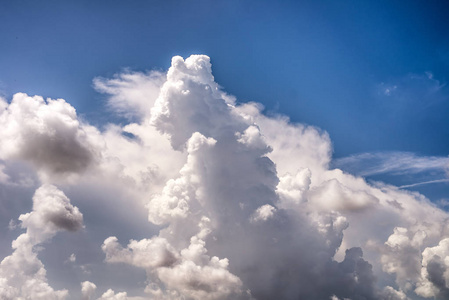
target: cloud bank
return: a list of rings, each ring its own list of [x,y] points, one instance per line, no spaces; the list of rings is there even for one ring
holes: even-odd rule
[[[0,107],[0,124],[5,130],[0,133],[0,183],[5,185],[13,179],[9,166],[18,162],[36,175],[42,186],[35,191],[32,212],[18,217],[25,232],[12,243],[13,253],[4,258],[0,267],[0,295],[5,299],[77,299],[138,299],[402,299],[443,298],[449,294],[449,215],[435,206],[423,196],[381,183],[369,184],[364,179],[330,167],[332,147],[328,133],[312,126],[291,123],[286,116],[267,117],[258,103],[239,104],[214,81],[209,56],[193,55],[188,58],[174,57],[167,73],[123,73],[111,79],[98,78],[93,81],[97,90],[108,95],[110,107],[118,114],[127,116],[131,122],[125,125],[110,124],[101,130],[79,120],[73,107],[62,99],[54,100],[17,93],[9,103],[2,100]],[[40,244],[51,241],[58,231],[76,231],[84,227],[82,236],[70,251],[73,265],[90,272],[78,273],[77,288],[57,290],[52,288],[39,254],[45,251]],[[139,273],[138,288],[132,280],[118,283],[115,276],[132,277]],[[62,190],[70,192],[79,209],[72,205]],[[140,230],[143,221],[153,224],[151,229]],[[28,189],[32,187],[16,184],[14,190]],[[399,164],[401,172],[411,171]],[[86,190],[92,200],[85,200]],[[142,210],[146,220],[140,218]]]

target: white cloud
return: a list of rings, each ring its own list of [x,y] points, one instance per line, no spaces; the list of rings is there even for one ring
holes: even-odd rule
[[[378,199],[370,193],[363,190],[349,188],[341,183],[339,180],[334,178],[324,182],[320,185],[310,190],[309,195],[309,201],[321,209],[325,210],[329,210],[342,212],[363,210],[367,209],[371,209],[379,203]]]
[[[87,281],[85,281],[81,283],[81,288],[83,300],[89,300],[93,299],[93,296],[95,292],[97,287],[96,286],[94,283]]]
[[[433,180],[421,182],[419,182],[411,184],[403,185],[399,186],[399,188],[408,188],[423,185],[438,183],[442,183],[449,182],[449,179],[436,179],[438,180]]]
[[[147,73],[142,73],[126,72],[118,74],[112,79],[107,79],[98,77],[93,80],[94,87],[98,91],[110,95],[108,98],[108,103],[110,107],[119,113],[124,115],[129,118],[135,117],[142,118],[149,115],[155,101],[159,94],[161,87],[165,80],[165,74],[155,71]]]
[[[72,262],[73,264],[76,260],[76,256],[73,252],[69,257],[68,261]]]
[[[277,171],[281,176],[287,173],[294,174],[301,168],[307,168],[314,173],[319,173],[328,168],[328,166],[331,160],[332,148],[331,142],[328,134],[318,128],[301,124],[292,124],[287,117],[283,116],[268,117],[262,114],[262,106],[257,103],[248,103],[235,107],[235,111],[248,122],[256,124],[260,129],[262,135],[273,150],[266,155],[276,163]]]
[[[449,296],[449,238],[447,238],[440,241],[439,244],[433,247],[427,247],[422,253],[422,259],[421,276],[416,289],[416,293],[419,295],[430,298],[431,297],[444,299]]]
[[[37,250],[36,246],[52,238],[58,231],[65,230],[72,231],[80,229],[82,225],[83,218],[77,207],[71,205],[69,200],[62,191],[51,185],[43,185],[36,192],[33,198],[33,211],[18,218],[22,221],[22,227],[27,229],[26,233],[21,234],[12,244],[14,251],[11,255],[3,259],[0,265],[0,298],[7,300],[11,299],[65,299],[68,295],[68,290],[59,290],[55,291],[48,283],[44,266],[37,256]]]
[[[36,190],[33,200],[33,211],[29,213],[20,215],[19,219],[22,223],[22,227],[27,228],[27,233],[34,243],[39,243],[52,237],[56,232],[61,230],[76,231],[83,227],[83,217],[78,208],[70,204],[70,200],[66,197],[64,193],[54,186],[46,184]]]
[[[399,290],[399,291],[389,286],[386,286],[383,291],[382,294],[383,299],[388,300],[408,300],[411,298],[408,298],[404,292]]]
[[[93,127],[81,124],[77,118],[75,109],[62,99],[53,100],[49,99],[45,100],[39,96],[30,97],[22,92],[14,95],[10,104],[0,113],[0,126],[2,130],[0,134],[1,143],[0,148],[0,159],[20,159],[31,163],[37,168],[44,180],[54,180],[64,176],[69,176],[85,170],[98,159],[100,147],[97,143],[97,130]]]
[[[267,204],[258,208],[253,215],[251,219],[254,222],[262,221],[266,221],[271,218],[272,218],[276,210],[276,209],[274,206]]]
[[[429,202],[424,196],[380,183],[367,183],[363,178],[330,168],[332,145],[327,133],[314,127],[292,123],[283,116],[267,117],[257,103],[238,104],[215,83],[209,58],[202,54],[184,59],[175,56],[167,73],[125,73],[110,79],[95,79],[94,86],[108,96],[110,107],[136,122],[121,126],[110,123],[102,132],[78,120],[74,108],[63,100],[46,100],[17,93],[10,104],[0,104],[0,124],[6,128],[0,135],[0,184],[6,185],[20,177],[10,172],[12,163],[27,162],[34,166],[43,182],[63,182],[72,199],[88,208],[83,215],[56,186],[45,184],[35,192],[32,212],[19,216],[27,232],[13,242],[14,253],[3,260],[0,275],[1,292],[7,299],[43,291],[44,299],[62,299],[69,293],[64,290],[56,291],[49,286],[44,265],[37,257],[37,245],[51,238],[60,230],[74,231],[87,226],[82,237],[74,242],[78,248],[63,254],[84,266],[89,266],[89,273],[82,272],[81,297],[93,300],[96,292],[104,299],[398,299],[446,296],[448,252],[445,242],[449,234],[448,214]],[[432,170],[444,172],[449,160],[441,157],[422,158],[408,153],[366,154],[337,161],[336,166],[356,165],[355,172],[363,175],[389,172],[416,173]],[[153,225],[142,226],[142,210]],[[13,268],[28,271],[19,276],[11,276]],[[123,247],[120,240],[131,240]],[[365,160],[379,162],[370,165]]]
[[[209,59],[204,56],[193,56],[185,61],[175,57],[150,118],[157,128],[168,135],[175,149],[185,149],[188,154],[187,161],[177,177],[169,180],[161,193],[151,197],[148,206],[149,220],[157,224],[169,224],[160,234],[158,238],[165,238],[179,254],[179,259],[171,265],[160,267],[147,267],[151,281],[160,280],[163,284],[159,289],[152,287],[151,291],[174,291],[194,299],[219,299],[228,298],[232,292],[237,297],[249,297],[244,290],[249,288],[255,297],[270,296],[286,297],[289,293],[310,297],[331,296],[338,285],[341,293],[349,293],[353,287],[338,284],[335,277],[327,276],[326,271],[345,274],[348,283],[357,285],[356,278],[345,271],[332,258],[342,239],[342,232],[348,224],[336,213],[309,216],[299,208],[294,214],[283,209],[279,218],[274,217],[274,207],[278,199],[276,188],[279,182],[273,162],[266,155],[272,150],[268,145],[271,136],[265,136],[253,122],[256,117],[263,119],[257,110],[247,113],[235,108],[218,89],[211,76]],[[330,147],[325,135],[314,129],[291,126],[284,119],[279,119],[281,133],[285,127],[299,136],[308,136],[307,141],[322,141],[322,151],[317,154],[312,145],[302,143],[300,147],[309,151],[314,171],[323,170],[328,162],[315,162],[322,157],[329,160]],[[103,247],[108,261],[125,262],[135,265],[141,255],[147,256],[146,262],[152,262],[151,253],[135,251],[138,244],[148,245],[154,243],[147,240],[130,243],[126,250],[116,244],[115,238],[106,239]],[[375,295],[374,281],[354,290],[354,294]],[[361,251],[351,250],[347,261],[363,261]],[[252,224],[255,219],[267,219],[271,217],[274,223],[269,225]],[[296,275],[289,278],[269,279],[282,272]],[[323,272],[307,271],[299,266],[314,265]],[[287,282],[289,289],[279,290],[280,279]],[[266,260],[269,252],[274,257],[283,257],[283,261]],[[212,251],[220,255],[211,257],[205,253]],[[248,254],[242,253],[239,247],[247,247]],[[291,248],[277,247],[290,242]],[[193,282],[188,274],[197,274]],[[295,143],[284,148],[290,150],[294,148]],[[309,204],[304,204],[304,210],[310,209]],[[309,244],[304,244],[303,239],[311,240]],[[366,271],[351,269],[354,273]],[[297,258],[297,252],[304,254]]]
[[[420,257],[421,253],[420,249],[422,248],[423,242],[426,237],[426,232],[422,230],[411,230],[401,227],[396,227],[393,234],[389,236],[388,240],[385,242],[385,246],[381,260],[383,266],[383,270],[388,273],[396,274],[396,279],[399,285],[408,291],[413,286],[413,282],[417,282],[419,275],[421,264]]]
[[[114,290],[110,289],[109,289],[97,300],[126,300],[128,299],[127,294],[128,293],[124,292],[115,293]]]
[[[126,249],[122,248],[116,237],[109,237],[103,242],[102,249],[106,255],[106,262],[117,263],[122,262],[131,264],[138,267],[147,268],[170,267],[178,261],[179,255],[173,247],[164,239],[159,237],[155,237],[151,239],[144,239],[139,241],[131,240]]]
[[[449,167],[449,157],[429,156],[418,156],[412,153],[404,152],[380,152],[378,153],[365,153],[338,159],[334,162],[335,166],[346,170],[352,173],[363,176],[367,176],[379,174],[386,174],[390,173],[397,174],[411,174],[432,171],[438,171],[445,172]]]

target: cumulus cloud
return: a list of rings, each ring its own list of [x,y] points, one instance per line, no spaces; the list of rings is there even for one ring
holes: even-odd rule
[[[261,221],[265,221],[273,217],[274,213],[275,213],[276,209],[274,206],[267,204],[258,208],[255,212],[252,217],[252,221],[255,222]]]
[[[178,251],[165,239],[160,237],[138,241],[132,240],[125,250],[117,241],[116,237],[110,237],[104,241],[102,248],[106,255],[106,261],[114,263],[127,263],[146,270],[150,278],[154,278],[156,282],[161,281],[164,285],[164,290],[154,282],[147,285],[146,292],[158,298],[177,298],[182,296],[194,299],[226,299],[236,297],[241,293],[241,282],[239,278],[228,271],[229,259],[220,259],[216,256],[212,257],[208,256],[204,240],[210,232],[209,226],[210,220],[204,217],[198,225],[199,232],[190,239],[190,244],[185,248]]]
[[[151,223],[169,225],[157,236],[164,239],[176,250],[169,251],[170,264],[159,267],[159,263],[147,266],[149,277],[163,284],[156,291],[174,291],[193,299],[216,299],[253,297],[260,299],[277,297],[286,298],[295,295],[305,297],[329,297],[334,294],[357,293],[373,296],[377,293],[374,288],[374,276],[368,277],[367,282],[358,281],[356,268],[349,268],[345,285],[337,282],[338,276],[329,275],[331,271],[344,273],[332,258],[341,242],[342,232],[347,226],[343,218],[333,212],[308,215],[305,211],[311,207],[306,203],[294,213],[284,209],[277,212],[275,207],[280,201],[277,192],[279,181],[274,163],[267,155],[272,150],[259,126],[254,121],[257,117],[262,118],[259,111],[246,108],[246,115],[237,109],[218,88],[211,75],[209,58],[205,56],[193,56],[185,60],[175,57],[152,113],[151,121],[157,129],[168,135],[173,147],[187,152],[187,160],[176,178],[168,180],[162,192],[150,198],[147,206]],[[147,256],[146,262],[153,262],[161,250],[153,249],[154,253],[136,250],[137,245],[152,245],[156,240],[156,236],[150,241],[131,242],[126,249],[116,244],[116,239],[108,238],[103,245],[108,262],[126,262],[136,265],[142,254]],[[322,135],[319,131],[291,126],[291,131],[301,135],[317,135],[316,139]],[[330,151],[324,134],[323,155],[310,151],[310,160],[315,160]],[[308,189],[307,179],[298,184],[288,189],[293,190],[297,187]],[[360,250],[357,255],[346,260],[344,264],[358,264],[346,262],[350,260],[360,260],[362,255]],[[315,170],[324,168],[327,164],[320,162],[311,167]],[[282,125],[289,126],[285,120],[280,120]],[[210,258],[208,252],[219,254]],[[283,260],[273,260],[268,257],[277,257]]]
[[[347,187],[341,183],[336,179],[332,179],[324,182],[321,185],[311,190],[309,194],[310,200],[312,202],[318,207],[325,210],[329,210],[329,209],[342,212],[368,209],[378,204],[379,200],[373,195],[362,190],[355,190]]]
[[[45,184],[36,191],[33,200],[33,211],[29,213],[21,215],[19,219],[22,223],[22,227],[27,228],[27,233],[37,244],[52,237],[57,232],[61,230],[76,231],[82,227],[83,221],[83,217],[78,208],[70,204],[70,201],[63,192],[53,185]]]
[[[109,289],[97,300],[126,300],[128,299],[127,294],[128,293],[124,292],[115,293],[114,290],[110,289]]]
[[[288,117],[279,115],[271,118],[262,114],[263,107],[257,103],[247,103],[235,107],[235,111],[248,122],[257,124],[266,140],[268,145],[273,149],[267,155],[276,165],[278,173],[282,176],[288,173],[293,175],[301,168],[307,168],[314,173],[320,173],[327,168],[331,160],[332,146],[329,136],[326,132],[315,127],[301,124],[294,124],[289,121]]]
[[[421,276],[416,289],[416,293],[421,296],[439,298],[443,299],[449,297],[449,272],[448,268],[449,264],[448,260],[449,256],[449,237],[440,241],[439,244],[433,247],[428,247],[422,252]]]
[[[68,290],[54,290],[48,283],[44,266],[37,256],[37,250],[36,246],[52,238],[57,232],[63,230],[74,231],[82,228],[83,217],[77,207],[71,205],[69,200],[62,191],[51,185],[43,185],[36,192],[33,198],[33,208],[32,212],[22,215],[18,219],[22,221],[22,227],[26,229],[26,233],[21,234],[12,244],[14,251],[11,255],[3,259],[0,265],[0,298],[5,299],[65,299],[68,295]]]
[[[45,100],[39,96],[30,97],[26,94],[19,93],[14,95],[12,101],[0,111],[0,125],[2,129],[0,136],[0,159],[15,159],[27,161],[37,168],[44,180],[55,179],[61,176],[69,176],[84,171],[97,159],[99,154],[96,136],[98,132],[94,127],[83,125],[77,118],[75,109],[63,99],[49,99]]]
[[[107,103],[116,111],[129,119],[131,123],[123,125],[110,124],[100,131],[78,120],[74,108],[62,100],[46,100],[17,93],[10,104],[1,104],[0,121],[8,129],[1,135],[0,158],[6,162],[0,166],[0,184],[14,181],[7,171],[11,160],[25,161],[34,166],[44,182],[77,175],[81,180],[65,182],[74,195],[87,185],[90,193],[103,194],[107,188],[127,196],[99,204],[100,209],[89,211],[90,225],[86,231],[107,266],[92,265],[92,281],[81,282],[81,296],[92,300],[98,290],[101,299],[391,299],[397,300],[447,296],[449,215],[428,201],[424,196],[378,182],[372,183],[334,167],[365,159],[355,156],[332,164],[332,144],[326,132],[312,126],[292,123],[284,116],[266,117],[258,103],[238,104],[235,98],[226,94],[214,80],[209,56],[194,55],[186,59],[174,57],[167,73],[122,73],[111,79],[98,78],[94,80],[95,89],[110,96]],[[37,258],[35,246],[52,237],[60,230],[75,231],[83,227],[83,216],[60,190],[48,183],[37,190],[33,200],[33,211],[19,217],[28,232],[13,242],[14,253],[3,261],[16,261],[16,256],[37,266],[32,270],[44,270],[20,278],[0,277],[4,295],[31,293],[18,289],[18,284],[37,277],[47,291],[47,299],[67,297],[67,291],[54,291],[48,284],[43,265]],[[399,154],[380,158],[384,165],[363,171],[375,174],[386,172],[417,172],[441,169],[442,158],[422,159],[412,155]],[[116,219],[105,217],[108,235],[94,234],[100,224],[94,213],[104,213],[108,205],[146,211],[148,221],[153,224],[154,231],[125,232],[118,223],[133,215],[123,209]],[[107,283],[124,272],[137,283]],[[87,259],[82,252],[77,252],[76,262]],[[106,277],[94,268],[109,272]],[[33,146],[33,152],[23,149]]]
[[[139,241],[131,240],[126,249],[122,248],[116,237],[109,237],[103,242],[102,249],[106,255],[106,261],[115,263],[119,262],[128,263],[139,267],[146,268],[168,267],[171,266],[178,261],[179,255],[176,251],[165,239],[158,237],[151,239],[144,239]]]
[[[96,286],[94,283],[87,281],[85,281],[81,283],[81,288],[83,300],[89,300],[93,299],[93,296],[95,292],[97,287]]]

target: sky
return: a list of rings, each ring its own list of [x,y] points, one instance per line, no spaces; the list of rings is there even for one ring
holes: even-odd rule
[[[275,299],[443,299],[449,296],[449,122],[446,116],[449,111],[449,6],[446,1],[114,1],[21,1],[1,1],[0,7],[0,299]]]

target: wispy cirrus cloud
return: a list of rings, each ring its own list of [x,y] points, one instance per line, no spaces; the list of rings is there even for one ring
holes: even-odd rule
[[[377,91],[380,102],[379,103],[394,112],[405,112],[407,113],[416,111],[437,104],[441,101],[449,99],[446,87],[448,85],[436,78],[432,72],[427,71],[421,74],[417,74],[411,73],[397,79],[393,79],[387,82],[380,83],[377,87]]]
[[[445,174],[449,168],[449,157],[437,156],[420,156],[410,152],[378,152],[376,153],[366,153],[358,154],[347,157],[337,159],[332,162],[333,166],[361,176],[368,176],[382,174],[392,174],[399,175],[407,173],[415,174],[420,173],[433,171],[439,174]]]
[[[419,186],[424,185],[438,183],[442,183],[449,182],[449,179],[439,179],[437,180],[433,180],[421,182],[416,183],[412,184],[404,185],[398,187],[400,188],[407,188]]]

